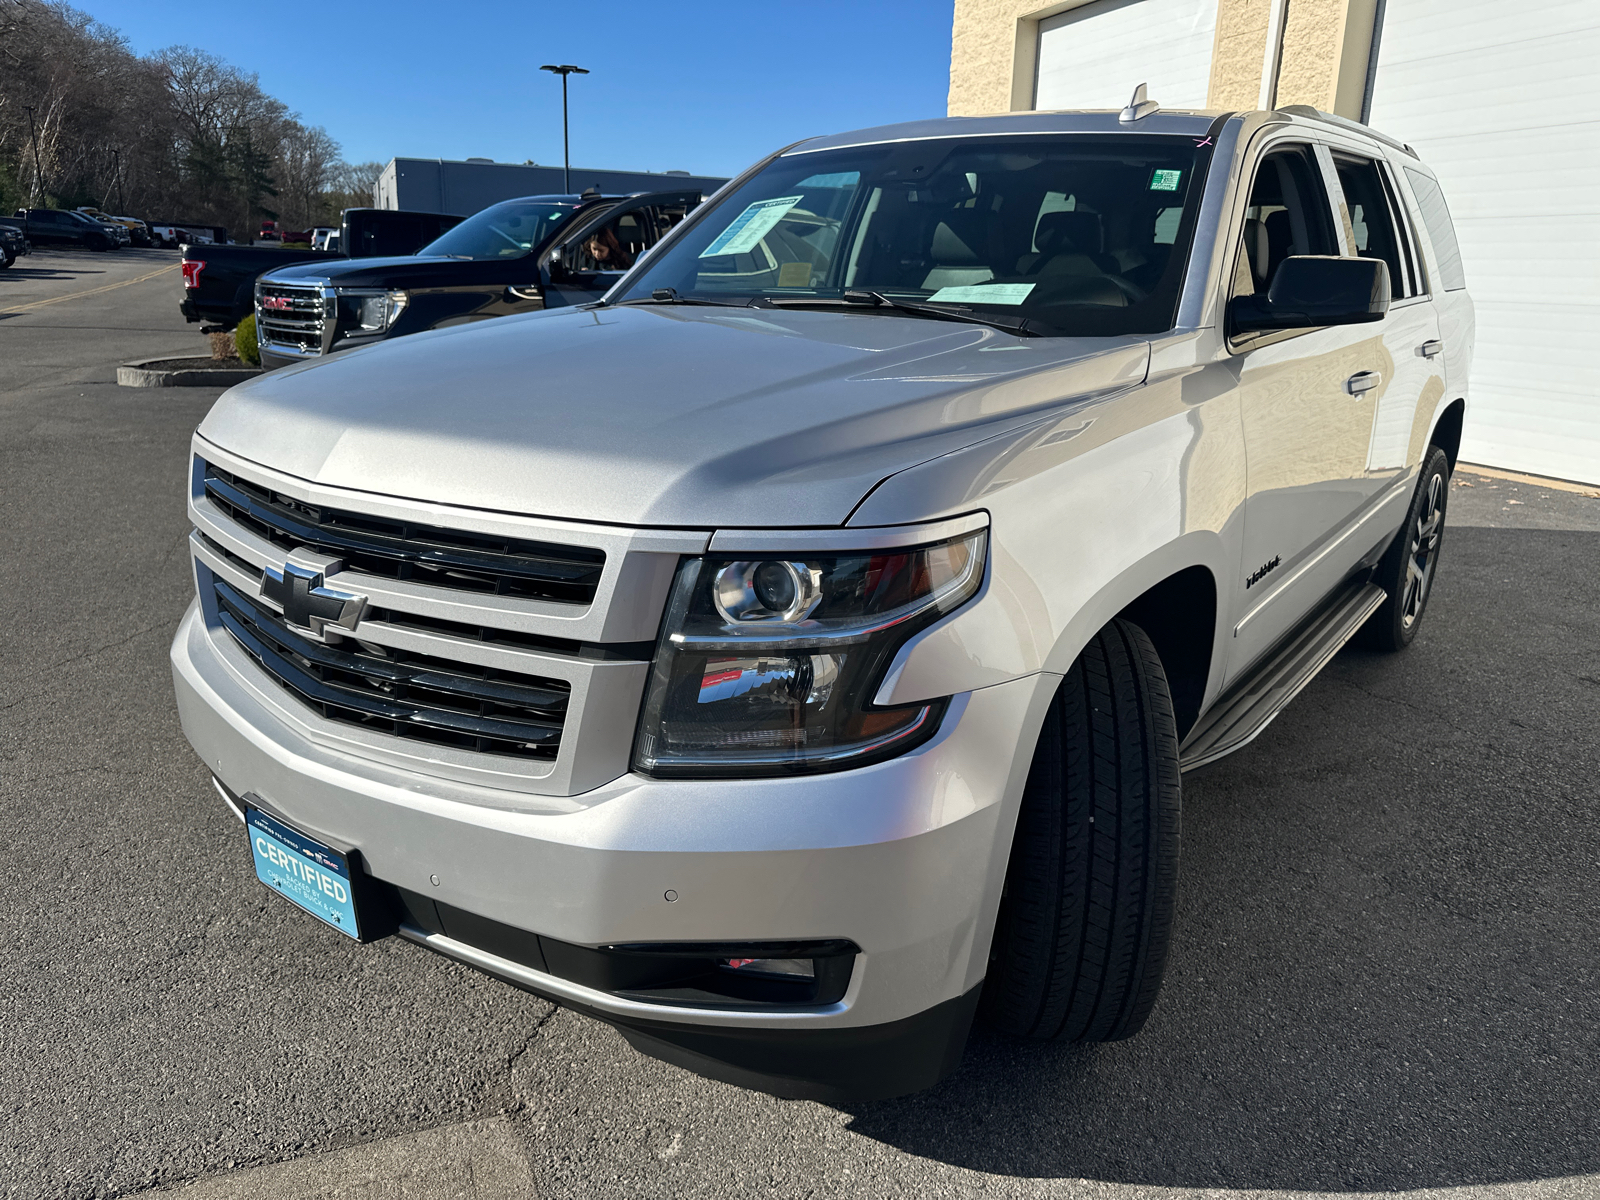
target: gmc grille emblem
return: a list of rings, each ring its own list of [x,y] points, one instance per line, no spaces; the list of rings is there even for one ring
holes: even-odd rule
[[[265,296],[262,301],[262,307],[267,310],[278,311],[289,310],[294,306],[291,298],[279,296]]]
[[[335,563],[321,570],[304,567],[286,561],[281,569],[268,564],[264,569],[261,587],[261,596],[280,604],[287,623],[310,631],[317,638],[327,641],[326,629],[329,624],[348,631],[354,630],[364,611],[368,598],[364,595],[342,591],[324,586],[324,571],[342,569],[343,563]]]

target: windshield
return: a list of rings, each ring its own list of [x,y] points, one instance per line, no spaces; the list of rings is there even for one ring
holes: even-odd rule
[[[1018,320],[1031,332],[1049,335],[1109,335],[1165,331],[1172,325],[1209,149],[1199,137],[1058,135],[1041,138],[941,139],[785,155],[720,202],[634,280],[621,300],[646,300],[665,287],[684,300],[765,305],[846,304],[851,292]]]
[[[490,260],[523,256],[540,244],[561,226],[574,212],[577,205],[541,199],[518,199],[502,202],[476,213],[418,251],[420,256],[444,256],[475,260]]]

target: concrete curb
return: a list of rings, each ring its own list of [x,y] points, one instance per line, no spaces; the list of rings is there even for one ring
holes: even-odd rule
[[[196,357],[189,359],[163,358],[137,361],[119,366],[117,372],[117,383],[121,386],[136,387],[213,386],[231,386],[253,378],[261,373],[259,368],[245,366],[235,369],[217,369],[199,365],[215,361],[208,357]],[[188,361],[197,365],[190,369],[169,365]],[[169,364],[158,368],[154,364]]]

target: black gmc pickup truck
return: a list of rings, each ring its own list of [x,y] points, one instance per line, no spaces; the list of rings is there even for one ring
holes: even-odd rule
[[[476,213],[412,256],[327,262],[333,256],[317,256],[264,273],[257,282],[255,298],[257,339],[263,366],[272,368],[413,333],[501,316],[597,300],[703,198],[700,190],[605,197],[592,190],[581,195],[544,195],[504,201]]]
[[[412,254],[463,220],[456,215],[369,209],[345,209],[341,229],[341,252],[284,249],[276,246],[249,246],[185,243],[183,249],[182,271],[185,294],[179,308],[189,322],[211,322],[210,328],[229,330],[251,313],[255,280],[264,272],[301,262],[338,262],[348,258],[370,258]]]

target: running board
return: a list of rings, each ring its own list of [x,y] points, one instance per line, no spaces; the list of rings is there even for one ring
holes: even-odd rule
[[[1338,652],[1382,604],[1387,593],[1378,585],[1363,581],[1354,584],[1288,638],[1214,704],[1186,738],[1180,751],[1180,766],[1184,772],[1215,761],[1252,742]]]

